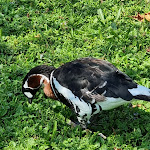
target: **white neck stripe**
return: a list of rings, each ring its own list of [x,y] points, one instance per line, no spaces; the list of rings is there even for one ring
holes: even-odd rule
[[[53,82],[52,84],[53,80],[53,74],[55,70],[54,69],[51,73],[50,78],[50,84],[53,92],[56,98],[57,97],[58,98],[53,86]]]

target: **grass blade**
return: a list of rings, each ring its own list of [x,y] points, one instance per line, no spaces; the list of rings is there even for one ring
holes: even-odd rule
[[[0,29],[0,40],[2,37],[2,29]]]
[[[121,14],[121,7],[118,12],[116,17],[115,22],[118,20]]]
[[[105,20],[104,17],[103,13],[101,8],[97,10],[97,13],[103,23],[104,23]]]
[[[51,140],[52,142],[56,134],[57,128],[57,121],[54,121],[53,130],[51,137]]]

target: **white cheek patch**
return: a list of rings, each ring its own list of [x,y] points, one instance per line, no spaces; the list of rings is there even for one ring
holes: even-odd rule
[[[32,98],[34,96],[29,92],[24,92],[24,93],[28,98]]]
[[[28,85],[27,80],[23,86],[24,88],[28,88]]]

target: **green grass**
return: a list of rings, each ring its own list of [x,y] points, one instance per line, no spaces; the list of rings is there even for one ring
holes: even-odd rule
[[[101,58],[109,61],[127,74],[138,83],[150,88],[150,54],[146,51],[150,46],[150,23],[146,21],[139,22],[129,17],[138,13],[146,13],[150,11],[150,0],[136,0],[132,1],[126,0],[104,0],[102,4],[100,0],[40,0],[1,0],[0,3],[0,149],[9,150],[53,149],[57,150],[62,149],[67,150],[88,150],[105,149],[110,150],[117,149],[146,150],[150,149],[150,103],[141,101],[134,102],[134,104],[141,104],[141,107],[131,108],[125,105],[113,110],[104,112],[98,116],[97,125],[91,127],[96,132],[87,134],[78,127],[72,128],[66,124],[65,119],[70,117],[70,110],[60,103],[50,99],[46,99],[43,95],[42,90],[38,93],[31,106],[23,95],[21,91],[22,80],[28,71],[33,67],[37,65],[44,64],[53,65],[57,68],[64,63],[83,57],[90,57]],[[98,132],[101,132],[107,136],[107,139],[105,140],[97,136]]]

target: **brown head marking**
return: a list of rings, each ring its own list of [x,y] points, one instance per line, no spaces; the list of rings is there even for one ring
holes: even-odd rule
[[[40,81],[42,77],[39,75],[35,75],[31,76],[28,80],[28,86],[32,88],[36,88],[40,86]]]

